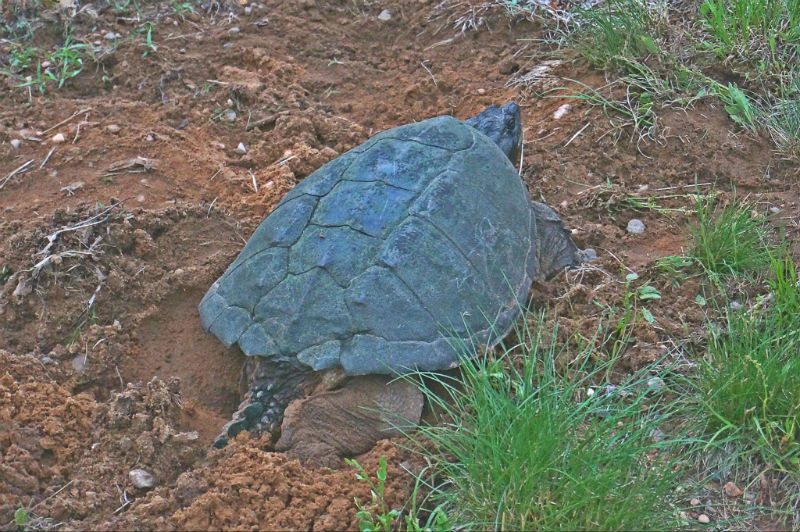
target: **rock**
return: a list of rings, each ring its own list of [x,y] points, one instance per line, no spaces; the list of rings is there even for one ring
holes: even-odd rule
[[[627,232],[631,234],[640,234],[644,233],[646,226],[641,220],[637,219],[631,219],[627,225]]]
[[[701,502],[700,500],[696,498],[692,498],[690,501],[690,505],[694,507],[694,506],[698,506],[702,503]]]
[[[81,374],[85,371],[86,363],[87,358],[85,354],[81,353],[72,359],[71,365],[76,373]]]
[[[21,148],[22,142],[20,139],[12,139],[10,142],[11,145],[14,150],[17,150]]]
[[[659,429],[653,429],[649,434],[650,438],[656,443],[663,442],[666,438],[666,434],[662,431]]]
[[[479,95],[484,95],[486,94],[486,90],[482,88],[480,88],[476,90]]]
[[[60,133],[58,133],[51,138],[51,142],[55,144],[57,144],[64,143],[66,139],[64,135]]]
[[[251,14],[253,9],[252,6],[248,6],[244,8],[244,12],[246,15],[250,15]]]
[[[240,28],[238,27],[233,27],[228,30],[228,34],[231,35],[236,35],[240,33]]]
[[[723,487],[724,492],[728,497],[735,498],[739,497],[744,493],[735,483],[728,481]]]
[[[116,134],[120,132],[121,128],[119,125],[113,124],[111,124],[106,127],[106,129],[109,133]]]
[[[113,31],[109,31],[104,35],[104,39],[113,41],[117,39],[121,36]]]
[[[173,435],[173,439],[178,442],[182,442],[186,443],[198,440],[199,438],[199,433],[196,431],[192,431],[190,432],[183,432]]]
[[[155,487],[155,479],[152,474],[142,469],[134,469],[129,472],[129,478],[134,487],[141,489],[149,489]]]
[[[519,70],[519,64],[512,61],[508,61],[501,64],[499,68],[499,73],[503,75],[509,75],[514,73]]]
[[[155,141],[155,137],[152,133],[148,133],[145,138],[145,141],[150,142],[151,142]]]
[[[780,213],[781,211],[781,209],[780,208],[776,206],[773,206],[769,208],[769,211],[774,214]]]
[[[233,122],[236,120],[237,116],[236,112],[230,109],[227,110],[223,112],[223,119],[228,122]]]
[[[247,149],[243,143],[239,143],[237,147],[236,147],[234,151],[238,154],[243,155],[247,153]]]
[[[556,121],[560,119],[571,111],[572,107],[571,104],[563,104],[554,112],[553,117]]]
[[[740,310],[742,308],[742,304],[739,302],[735,300],[734,300],[730,302],[730,306],[731,310],[736,311]]]
[[[378,15],[377,19],[383,22],[387,22],[392,19],[392,12],[387,9],[385,9]]]
[[[697,519],[701,524],[706,524],[710,523],[710,519],[708,515],[704,514],[700,514]]]

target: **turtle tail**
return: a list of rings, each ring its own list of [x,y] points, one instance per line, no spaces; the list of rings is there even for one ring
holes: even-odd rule
[[[241,432],[246,430],[256,437],[265,433],[270,434],[273,441],[277,441],[285,409],[294,400],[308,394],[314,383],[311,370],[294,363],[256,356],[247,358],[242,368],[240,379],[240,387],[244,392],[242,401],[230,421],[223,426],[222,432],[213,443],[215,448],[224,448],[229,441]]]

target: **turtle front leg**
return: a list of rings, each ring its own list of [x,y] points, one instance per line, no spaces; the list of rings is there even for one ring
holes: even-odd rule
[[[219,448],[225,447],[229,440],[247,429],[254,437],[267,432],[275,439],[280,428],[285,409],[291,401],[307,395],[315,384],[312,371],[298,364],[257,356],[247,358],[242,368],[240,379],[240,388],[243,392],[243,400],[229,422],[224,425],[222,433],[214,440],[214,447]]]

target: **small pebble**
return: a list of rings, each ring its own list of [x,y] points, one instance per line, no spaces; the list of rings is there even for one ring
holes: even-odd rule
[[[736,311],[741,309],[742,308],[742,304],[739,302],[735,300],[730,302],[730,306],[731,310]]]
[[[238,27],[233,27],[228,30],[228,34],[231,35],[236,35],[240,33],[240,28]]]
[[[710,519],[708,515],[704,514],[700,514],[697,519],[701,524],[706,524],[710,523]]]
[[[699,506],[701,503],[701,501],[697,498],[692,498],[690,501],[690,505],[694,507],[695,506]]]
[[[223,112],[223,119],[228,122],[233,122],[236,120],[237,116],[236,112],[230,109],[227,110]]]
[[[734,483],[729,481],[723,487],[724,492],[727,496],[732,498],[736,498],[742,495],[743,491]]]
[[[103,37],[107,40],[114,40],[119,39],[120,35],[112,31],[108,31]]]
[[[248,6],[244,8],[244,12],[246,15],[250,15],[251,14],[253,9],[252,6]]]
[[[121,128],[119,125],[113,124],[111,124],[106,127],[106,129],[109,133],[116,134],[120,132]]]
[[[41,67],[45,69],[49,68],[51,66],[51,62],[46,60],[41,63]]]
[[[647,382],[648,391],[658,392],[663,388],[665,384],[662,378],[656,377],[651,377]]]
[[[666,434],[662,431],[659,429],[653,429],[649,434],[650,438],[656,443],[662,442],[666,438]]]
[[[486,90],[482,88],[479,88],[477,91],[478,94],[480,95],[484,95],[486,94]]]
[[[72,361],[72,367],[75,372],[80,374],[85,371],[86,363],[87,358],[85,354],[81,353],[76,356]]]
[[[12,139],[10,142],[11,145],[13,149],[17,150],[21,148],[22,142],[20,139]]]
[[[781,211],[781,209],[775,206],[773,206],[769,208],[769,211],[774,214],[780,213]]]
[[[155,141],[155,136],[152,134],[150,133],[146,135],[145,139],[147,142],[151,142]]]
[[[560,119],[564,116],[569,113],[572,107],[570,104],[563,104],[554,112],[553,117],[556,121]]]
[[[379,21],[386,22],[392,19],[392,13],[388,9],[384,9],[377,17]]]
[[[58,133],[51,138],[51,142],[57,144],[64,143],[65,141],[65,137],[62,133]]]
[[[631,234],[640,234],[644,233],[645,229],[645,224],[641,220],[637,219],[631,219],[627,225],[627,232]]]
[[[134,469],[129,472],[129,478],[131,482],[136,488],[141,489],[149,489],[155,486],[155,479],[152,474],[142,469]]]
[[[237,147],[236,147],[234,151],[238,154],[239,154],[243,155],[247,153],[247,149],[243,143],[239,143]]]

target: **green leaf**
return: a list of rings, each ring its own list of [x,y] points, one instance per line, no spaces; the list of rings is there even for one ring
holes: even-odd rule
[[[700,294],[697,294],[694,300],[701,307],[706,305],[707,303],[706,299]]]
[[[657,300],[661,299],[661,294],[656,288],[649,285],[644,285],[639,290],[639,300]]]
[[[653,324],[655,321],[655,319],[651,312],[646,308],[642,307],[640,310],[643,317],[648,323]]]
[[[14,514],[14,518],[15,524],[19,527],[25,527],[29,523],[30,519],[29,512],[24,508],[18,508]]]
[[[637,279],[638,279],[639,276],[635,273],[632,272],[626,275],[626,280],[627,282],[631,282]]]

